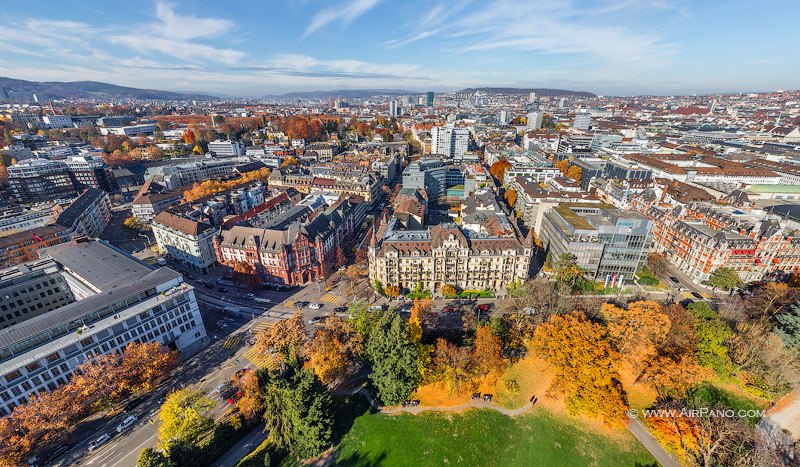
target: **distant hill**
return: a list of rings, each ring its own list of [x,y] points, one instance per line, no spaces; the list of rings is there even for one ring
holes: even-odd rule
[[[316,91],[292,92],[280,95],[275,95],[263,96],[267,98],[298,99],[326,99],[330,97],[340,97],[346,99],[362,99],[376,96],[397,95],[403,95],[422,94],[422,93],[409,90],[387,89],[343,89],[341,90]]]
[[[62,82],[39,82],[0,77],[0,89],[7,91],[30,92],[37,94],[40,102],[49,99],[73,99],[77,98],[118,99],[126,98],[148,100],[184,100],[191,99],[206,100],[215,99],[214,96],[173,92],[158,90],[133,88],[100,82],[88,81]]]
[[[477,91],[483,92],[489,94],[511,94],[527,95],[531,92],[535,92],[537,96],[556,97],[569,96],[590,98],[597,97],[595,94],[583,91],[575,91],[558,89],[540,88],[522,88],[500,87],[480,87],[476,88],[465,88],[458,93],[473,94]]]

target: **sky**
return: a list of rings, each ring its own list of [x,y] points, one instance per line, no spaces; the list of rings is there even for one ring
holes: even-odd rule
[[[394,89],[449,91],[476,86],[545,87],[595,92],[602,95],[677,94],[760,91],[800,88],[800,39],[795,24],[800,12],[799,0],[535,0],[330,0],[120,1],[36,0],[16,3],[0,12],[0,76],[39,81],[100,81],[134,87],[252,97],[298,91],[345,89]]]

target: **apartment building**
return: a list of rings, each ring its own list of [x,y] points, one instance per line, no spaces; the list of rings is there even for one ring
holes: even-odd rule
[[[85,236],[94,238],[99,237],[112,218],[112,207],[110,198],[107,192],[96,188],[91,188],[86,190],[56,217],[55,223],[68,228],[71,233],[72,237]]]
[[[26,159],[8,167],[8,175],[9,191],[12,197],[19,203],[30,203],[50,201],[57,199],[73,197],[77,192],[68,167],[64,162],[41,159]]]
[[[462,157],[468,150],[470,134],[468,128],[457,128],[453,126],[435,126],[431,128],[431,153],[444,156],[446,158],[450,159]]]
[[[529,278],[530,262],[533,250],[532,237],[522,240],[516,235],[499,237],[469,231],[454,224],[442,224],[421,230],[400,230],[398,220],[393,218],[378,231],[373,234],[368,251],[370,282],[378,281],[385,286],[397,286],[403,289],[415,289],[418,285],[437,294],[446,283],[466,290],[490,290],[501,296],[512,281]]]
[[[199,271],[205,273],[214,268],[216,258],[212,239],[219,234],[220,229],[205,222],[201,222],[180,216],[164,210],[155,216],[151,225],[159,249],[178,262]]]

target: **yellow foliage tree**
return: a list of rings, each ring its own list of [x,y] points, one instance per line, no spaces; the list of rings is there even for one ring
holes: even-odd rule
[[[565,159],[555,163],[555,167],[559,169],[563,175],[567,176],[566,175],[569,168],[569,160]]]
[[[574,165],[570,167],[569,167],[566,173],[566,176],[576,181],[576,183],[581,183],[582,177],[582,170],[579,166]]]

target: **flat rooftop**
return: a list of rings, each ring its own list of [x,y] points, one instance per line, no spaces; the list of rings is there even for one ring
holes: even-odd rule
[[[127,285],[143,277],[153,271],[153,267],[104,242],[90,241],[73,241],[44,249],[41,253],[42,258],[52,258],[68,271],[90,283],[98,289],[106,290]]]

